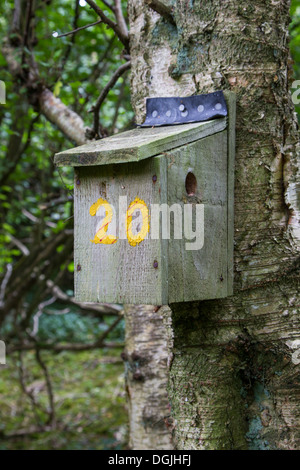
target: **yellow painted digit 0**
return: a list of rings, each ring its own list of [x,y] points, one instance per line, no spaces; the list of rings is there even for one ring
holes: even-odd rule
[[[135,198],[135,200],[131,202],[128,208],[126,216],[126,229],[127,237],[128,241],[131,246],[135,246],[143,241],[147,235],[149,231],[149,211],[147,206],[145,202],[139,198]],[[142,218],[142,226],[139,232],[134,235],[132,231],[132,216],[137,210],[140,211]]]
[[[100,227],[98,228],[94,238],[91,242],[98,244],[112,244],[116,243],[117,239],[114,235],[108,235],[107,233],[108,227],[112,220],[114,214],[111,205],[104,199],[100,198],[98,201],[91,206],[89,211],[91,216],[95,216],[100,208],[103,207],[105,211],[105,216],[101,223]]]

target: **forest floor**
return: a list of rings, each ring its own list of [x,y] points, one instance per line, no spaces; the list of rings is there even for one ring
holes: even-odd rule
[[[107,351],[100,350],[76,353],[64,352],[57,354],[42,351],[42,357],[48,368],[53,388],[57,423],[54,429],[50,431],[26,435],[22,437],[12,437],[15,433],[21,430],[27,430],[40,424],[45,424],[47,420],[47,414],[42,410],[33,410],[30,399],[22,392],[19,379],[20,373],[20,363],[18,353],[10,357],[6,366],[0,366],[0,450],[46,450],[50,449],[67,450],[85,450],[122,449],[126,448],[127,436],[127,417],[124,386],[124,374],[123,364],[120,358],[121,350]],[[37,401],[44,409],[49,407],[45,379],[37,363],[33,352],[27,352],[23,357],[23,368],[26,385]]]

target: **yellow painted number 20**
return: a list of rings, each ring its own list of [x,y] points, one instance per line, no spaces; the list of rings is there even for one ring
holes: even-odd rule
[[[145,202],[139,198],[135,198],[129,205],[126,214],[126,218],[125,222],[126,232],[128,242],[131,246],[135,246],[143,241],[146,237],[150,227],[149,218],[149,211]],[[89,211],[91,216],[96,216],[101,217],[101,220],[97,227],[95,236],[91,242],[97,244],[104,244],[109,245],[117,242],[117,237],[113,234],[109,234],[109,226],[114,220],[115,214],[111,205],[105,200],[101,198],[91,206]],[[143,220],[135,228],[133,222],[134,217],[138,212]],[[137,233],[134,233],[134,227]]]

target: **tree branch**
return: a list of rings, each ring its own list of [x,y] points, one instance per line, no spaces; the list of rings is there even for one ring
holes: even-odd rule
[[[66,36],[73,35],[80,31],[88,28],[99,24],[104,22],[102,20],[98,20],[98,21],[75,29],[72,31],[56,36],[58,38],[64,37]]]
[[[37,343],[38,344],[32,343],[23,343],[18,344],[8,347],[8,353],[12,353],[18,351],[28,351],[35,350],[37,344],[40,350],[47,350],[57,352],[68,351],[77,352],[95,350],[93,349],[107,348],[111,349],[118,348],[123,348],[125,343],[107,342],[100,344],[96,340],[95,342],[86,344],[82,343],[71,343],[61,344],[55,345],[57,344]]]
[[[86,132],[87,130],[81,117],[65,105],[62,102],[59,98],[55,97],[53,93],[47,88],[37,87],[37,83],[40,77],[36,76],[32,83],[29,79],[25,85],[36,95],[41,111],[49,121],[58,127],[70,140],[78,145],[82,145],[87,141]],[[22,77],[22,69],[20,64],[17,59],[16,50],[5,41],[2,48],[2,52],[7,62],[11,74],[15,77]],[[37,73],[37,69],[33,72]]]
[[[55,427],[56,420],[55,413],[55,409],[54,396],[53,389],[49,373],[46,364],[43,360],[40,351],[37,346],[36,350],[36,354],[35,352],[36,359],[42,370],[44,374],[45,378],[46,385],[49,403],[49,411],[48,413],[49,419],[47,423],[51,426],[52,429],[56,428]]]
[[[23,46],[28,48],[29,50],[30,46],[29,37],[30,25],[32,17],[32,0],[28,0],[26,8],[26,18],[24,30]],[[24,57],[24,50],[23,52],[23,59]],[[24,62],[22,59],[22,63]]]
[[[0,287],[0,306],[1,308],[4,304],[4,300],[5,298],[6,288],[13,271],[13,268],[11,263],[8,263],[6,268],[6,272]]]
[[[82,145],[88,140],[86,136],[86,127],[81,117],[65,105],[62,102],[59,98],[55,97],[49,89],[44,89],[39,96],[39,103],[41,111],[49,121],[55,125],[72,141],[78,145]]]
[[[26,429],[20,429],[11,433],[6,434],[1,431],[0,432],[0,438],[4,440],[9,439],[23,438],[26,437],[33,435],[51,431],[52,430],[50,426],[32,426]]]
[[[26,386],[25,373],[25,367],[24,367],[22,351],[20,351],[19,354],[19,379],[22,392],[29,398],[34,416],[38,426],[40,425],[40,421],[39,416],[37,410],[39,410],[43,412],[45,412],[45,411],[37,401],[32,390]]]
[[[113,5],[111,5],[108,1],[104,0],[102,0],[102,4],[103,2],[113,13],[114,9]]]
[[[14,7],[12,25],[12,32],[16,33],[20,33],[20,29],[21,13],[21,0],[14,0]]]
[[[92,0],[86,0],[86,1],[92,9],[96,12],[98,16],[102,19],[103,23],[107,24],[109,27],[113,29],[116,34],[127,50],[129,50],[129,36],[127,31],[127,35],[125,31],[122,24],[121,25],[114,23],[111,19],[107,17],[99,6]]]
[[[47,240],[47,244],[44,243],[33,248],[29,256],[21,258],[19,262],[15,266],[13,272],[13,276],[10,277],[5,288],[5,297],[0,304],[0,325],[8,313],[20,303],[21,297],[27,293],[29,287],[32,287],[32,283],[36,281],[41,274],[47,275],[46,270],[53,267],[53,263],[57,262],[57,258],[61,258],[61,253],[56,253],[56,249],[62,242],[68,250],[72,250],[72,239],[68,231],[64,230],[61,233],[55,234]],[[23,317],[22,322],[25,321],[25,317]],[[32,301],[29,306],[32,307]]]
[[[113,8],[114,13],[117,21],[117,23],[124,36],[124,37],[128,37],[128,30],[127,26],[123,13],[122,9],[121,0],[115,0],[115,4]]]
[[[6,171],[1,175],[0,182],[0,186],[4,184],[6,180],[15,169],[19,162],[19,161],[23,154],[27,149],[31,142],[31,135],[34,129],[34,125],[38,120],[40,116],[39,113],[36,117],[31,120],[27,133],[27,137],[25,142],[23,146],[21,146],[23,134],[24,132],[12,134],[10,139],[10,143],[9,143],[5,161],[7,161],[8,167]],[[20,119],[20,116],[17,117]]]
[[[19,240],[11,234],[9,234],[9,236],[13,244],[22,252],[24,256],[29,256],[30,252],[28,248]]]
[[[91,311],[101,315],[114,316],[120,316],[121,309],[123,308],[115,306],[108,305],[96,304],[92,304],[84,303],[76,301],[73,297],[70,297],[66,294],[56,285],[50,280],[47,281],[47,286],[51,291],[54,296],[60,301],[67,304],[76,306],[77,307],[84,311]]]
[[[115,129],[117,121],[119,115],[119,111],[124,98],[124,93],[126,84],[126,80],[123,80],[123,81],[120,87],[119,92],[118,98],[116,103],[114,115],[109,129],[109,133],[112,134],[115,132]]]
[[[159,0],[145,0],[145,2],[150,8],[158,13],[163,17],[169,22],[174,25],[176,25],[176,23],[173,15],[171,6],[170,6],[163,2]]]
[[[59,67],[59,71],[60,73],[58,78],[57,76],[57,80],[60,78],[64,70],[69,57],[73,46],[75,42],[75,35],[72,35],[71,40],[67,47],[64,55],[61,61],[61,63]],[[73,22],[73,30],[76,30],[78,26],[78,23],[80,15],[80,9],[79,0],[75,0],[75,12]]]
[[[99,136],[99,114],[100,108],[102,104],[109,92],[113,87],[121,75],[127,71],[131,66],[131,62],[129,61],[119,67],[113,75],[109,82],[107,84],[102,91],[94,106],[91,111],[95,112],[94,113],[94,131],[96,138],[101,136],[102,135]]]

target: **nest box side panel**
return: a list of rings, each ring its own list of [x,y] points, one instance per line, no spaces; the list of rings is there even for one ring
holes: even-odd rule
[[[169,242],[169,303],[178,302],[221,298],[227,296],[228,251],[227,202],[227,131],[223,131],[167,153],[168,167],[168,205],[180,204],[184,215],[184,205],[193,205],[193,230],[195,231],[198,218],[198,226],[197,233],[199,246],[203,245],[201,249],[197,249],[196,240],[188,240],[185,236],[180,240],[174,240],[173,235]],[[191,220],[182,220],[185,232]],[[191,242],[194,249],[188,250],[186,245]],[[196,218],[196,205],[200,207]],[[201,243],[201,233],[204,235]]]
[[[128,241],[125,221],[127,209],[134,204],[145,204],[149,211],[149,222],[151,204],[160,204],[166,187],[166,176],[164,157],[155,157],[143,162],[91,167],[80,167],[75,170],[75,204],[74,208],[75,230],[74,262],[75,268],[75,295],[77,300],[85,302],[93,302],[145,304],[155,304],[160,305],[167,302],[167,277],[166,273],[167,263],[162,254],[162,245],[161,240],[150,240],[150,233],[139,243],[133,246],[135,240]],[[132,223],[130,234],[137,235],[144,222],[140,211],[132,212],[131,218],[127,219],[128,224]],[[117,240],[110,239],[111,243],[99,243],[107,235],[116,236]],[[103,201],[107,202],[111,206],[104,206]],[[112,210],[110,222],[108,213]],[[103,228],[107,224],[108,229]]]
[[[228,185],[228,277],[227,281],[228,285],[228,296],[233,295],[233,290],[234,274],[233,270],[234,264],[234,182],[235,176],[234,172],[235,162],[236,128],[236,97],[235,93],[228,91],[224,92],[229,112],[228,119]]]

